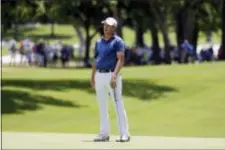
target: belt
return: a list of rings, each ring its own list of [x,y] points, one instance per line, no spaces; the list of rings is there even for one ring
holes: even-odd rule
[[[103,73],[107,73],[115,71],[112,69],[97,69],[97,72]]]

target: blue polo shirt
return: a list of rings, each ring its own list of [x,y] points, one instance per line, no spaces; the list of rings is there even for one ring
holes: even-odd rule
[[[104,40],[106,39],[102,38],[96,42],[95,49],[96,67],[98,69],[110,69],[114,70],[116,66],[117,60],[117,52],[121,52],[120,51],[124,52],[125,48],[125,47],[123,40],[119,37],[120,36],[114,35],[108,40]]]

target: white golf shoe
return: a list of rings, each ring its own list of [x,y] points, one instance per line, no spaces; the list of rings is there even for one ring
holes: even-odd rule
[[[117,142],[129,142],[130,140],[130,136],[122,135],[124,136],[120,136],[120,138],[115,141]]]

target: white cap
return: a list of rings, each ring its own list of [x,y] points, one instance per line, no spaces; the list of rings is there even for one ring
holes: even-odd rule
[[[117,27],[117,23],[116,19],[113,18],[113,17],[109,17],[107,18],[100,23],[105,23],[111,26]]]

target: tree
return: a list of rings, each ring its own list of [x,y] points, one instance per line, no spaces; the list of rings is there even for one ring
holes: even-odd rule
[[[3,34],[3,36],[5,32],[6,33],[8,29],[10,29],[12,27],[13,21],[15,18],[15,16],[14,16],[12,11],[6,11],[9,10],[15,10],[16,4],[15,4],[16,2],[15,1],[11,2],[9,2],[6,0],[2,0],[1,3],[2,12],[0,13],[2,13],[1,16],[2,21],[1,26]]]
[[[129,22],[130,27],[135,31],[135,41],[134,45],[137,46],[144,47],[145,43],[144,42],[144,33],[147,29],[146,18],[144,18],[146,10],[146,6],[144,2],[142,1],[128,0],[124,2],[125,7],[124,8],[126,12],[127,17],[125,18],[130,21]]]
[[[222,7],[222,12],[221,10],[222,14],[221,16],[222,20],[222,42],[221,46],[222,54],[222,59],[224,59],[225,61],[225,1],[223,0]]]
[[[149,24],[149,28],[151,32],[149,33],[151,33],[152,43],[151,42],[153,52],[152,56],[153,62],[153,64],[160,64],[161,62],[160,55],[160,51],[159,40],[158,33],[157,20],[154,14],[154,11],[151,9],[147,9],[147,13]],[[145,5],[150,7],[150,8],[154,7],[151,5],[155,5],[151,2],[149,3],[147,4],[149,5]]]
[[[51,31],[50,36],[53,36],[51,37],[55,36],[55,30],[54,26],[55,28],[54,24],[55,26],[54,21],[54,14],[52,14],[52,13],[49,9],[51,6],[52,2],[51,0],[48,0],[44,1],[36,1],[36,3],[38,6],[38,13],[39,19],[43,19],[43,18],[49,23],[51,23]]]
[[[8,29],[14,28],[14,38],[17,39],[18,39],[18,24],[23,24],[30,21],[34,20],[36,16],[37,11],[36,10],[37,6],[34,1],[20,0],[21,1],[16,0],[12,1],[4,0],[1,1],[2,7],[2,28],[4,33],[6,33]]]
[[[149,44],[153,46],[151,47],[153,51],[152,57],[154,65],[155,64],[159,64],[160,62],[160,51],[158,33],[158,28],[156,23],[156,19],[150,5],[153,4],[148,2],[150,1],[141,1],[129,0],[125,1],[125,3],[126,6],[125,9],[127,13],[129,25],[131,27],[135,30],[135,45],[138,46],[145,46],[144,37],[144,33],[148,30],[152,31],[150,32],[152,39],[152,43]]]
[[[150,5],[151,10],[152,8],[152,12],[162,32],[164,43],[164,47],[165,53],[166,63],[171,63],[170,52],[171,43],[169,38],[168,25],[168,12],[169,8],[168,7],[170,3],[170,1],[165,1],[153,0],[148,2],[152,3]]]
[[[195,50],[196,50],[197,44],[198,34],[199,30],[199,26],[198,19],[199,19],[198,12],[200,7],[203,2],[202,0],[196,0],[188,1],[190,0],[187,0],[183,1],[177,1],[173,6],[173,12],[175,17],[176,23],[176,27],[177,43],[179,50],[180,59],[182,54],[181,47],[180,47],[183,41],[186,39],[193,45]],[[184,62],[184,60],[180,60],[180,62]]]
[[[94,1],[89,1],[75,0],[77,1],[69,0],[65,1],[57,0],[49,0],[50,5],[48,8],[44,8],[49,11],[48,12],[52,19],[56,20],[60,23],[61,22],[65,22],[70,23],[74,26],[75,30],[79,32],[80,37],[83,37],[81,32],[80,31],[80,27],[84,28],[85,34],[85,51],[84,62],[86,66],[90,66],[89,60],[90,58],[90,48],[91,42],[93,38],[96,34],[100,32],[100,23],[105,17],[113,14],[113,13],[109,8],[109,3],[105,1],[100,1],[92,0]],[[91,28],[95,29],[94,33],[91,33]]]
[[[122,11],[122,10],[124,6],[124,4],[122,0],[117,0],[119,1],[111,1],[109,2],[111,6],[112,7],[109,7],[113,13],[114,18],[118,21],[117,33],[122,39],[123,37],[123,31],[122,33],[123,22],[122,13],[121,15]]]
[[[208,41],[211,41],[212,33],[213,32],[217,32],[220,28],[221,20],[221,16],[220,18],[221,11],[220,6],[221,8],[221,3],[219,1],[215,0],[207,0],[209,1],[204,1],[200,6],[199,13],[198,11],[199,25],[199,30],[205,33],[207,42]]]
[[[153,63],[156,64],[160,64],[161,61],[160,56],[160,49],[159,42],[158,33],[158,29],[155,23],[153,22],[155,22],[152,18],[152,22],[150,24],[150,28],[152,41],[151,45],[152,43],[153,57],[152,55]]]

